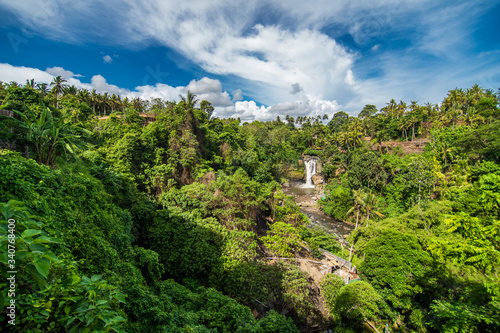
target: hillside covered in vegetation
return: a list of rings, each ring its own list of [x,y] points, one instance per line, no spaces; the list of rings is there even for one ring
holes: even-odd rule
[[[49,86],[30,81],[25,84],[0,84],[0,214],[2,332],[257,332],[357,332],[364,330],[415,332],[500,332],[500,116],[498,94],[478,87],[451,90],[440,105],[390,101],[380,110],[369,104],[355,118],[340,110],[332,116],[300,117],[285,115],[269,122],[214,118],[212,104],[189,93],[179,103],[161,100],[129,100],[67,86],[60,76]],[[337,237],[307,226],[308,221],[293,198],[282,191],[282,185],[302,177],[304,167],[298,162],[304,154],[319,156],[325,186],[321,209],[336,220],[350,222],[355,228],[348,238],[349,252],[341,252]],[[347,284],[332,274],[326,274],[318,289],[293,260],[266,260],[271,257],[319,260],[319,247],[342,255],[356,266],[361,280]],[[422,153],[410,153],[397,145],[418,141],[426,143]],[[17,272],[15,297],[8,296],[9,279],[12,262]],[[10,299],[16,299],[16,325],[8,325]],[[15,257],[6,250],[15,233]],[[13,232],[10,221],[16,220]]]

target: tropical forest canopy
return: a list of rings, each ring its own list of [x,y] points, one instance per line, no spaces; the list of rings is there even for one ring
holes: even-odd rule
[[[359,332],[368,327],[404,332],[500,332],[500,115],[498,94],[478,86],[451,90],[440,105],[390,101],[381,109],[369,104],[354,117],[340,110],[332,116],[300,117],[285,115],[269,122],[214,118],[211,101],[200,101],[190,92],[179,101],[129,99],[75,88],[59,76],[50,84],[0,83],[0,175],[2,290],[2,332],[308,332],[312,331]],[[321,208],[328,216],[355,226],[347,240],[351,248],[344,252],[335,236],[307,226],[308,221],[293,198],[282,191],[282,186],[305,175],[300,161],[303,154],[319,156],[325,184]],[[319,286],[292,260],[266,260],[270,257],[320,260],[320,248],[338,254],[356,265],[361,280],[346,284],[335,275],[326,273]],[[9,219],[16,219],[16,325],[8,325],[8,267]]]

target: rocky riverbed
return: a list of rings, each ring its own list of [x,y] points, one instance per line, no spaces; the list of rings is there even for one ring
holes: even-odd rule
[[[323,186],[316,186],[313,188],[305,188],[301,187],[304,182],[292,182],[289,187],[285,188],[285,194],[294,195],[295,200],[301,208],[301,212],[308,217],[311,225],[319,227],[328,233],[335,234],[340,238],[345,238],[350,233],[354,226],[348,223],[336,220],[328,216],[321,211],[318,205],[318,201],[321,200],[323,193]]]

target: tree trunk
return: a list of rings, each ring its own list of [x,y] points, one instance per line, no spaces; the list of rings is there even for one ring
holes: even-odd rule
[[[354,245],[354,240],[351,245],[350,250],[349,261],[348,259],[349,263],[351,260],[353,247]]]
[[[357,216],[355,230],[357,229],[359,220],[359,208],[357,211]]]

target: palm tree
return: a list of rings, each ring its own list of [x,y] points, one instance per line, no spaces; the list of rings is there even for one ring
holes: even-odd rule
[[[359,213],[366,205],[364,200],[365,194],[361,189],[359,190],[352,190],[352,193],[354,197],[354,205],[347,212],[348,215],[354,213],[352,212],[356,211],[356,227],[354,227],[354,230],[358,229],[359,219]],[[354,247],[354,239],[351,244],[351,247],[349,251],[349,261],[351,261],[352,253],[352,251]]]
[[[37,84],[37,88],[41,94],[43,96],[47,95],[48,91],[48,87],[47,83],[40,83],[42,84]]]
[[[409,126],[408,116],[407,116],[400,118],[398,124],[398,129],[402,131],[402,135],[406,136],[405,137],[405,140],[408,141],[408,134],[407,129]]]
[[[94,115],[98,115],[96,113],[96,106],[99,102],[99,93],[98,95],[95,89],[91,92],[89,100],[92,106],[93,111]]]
[[[120,106],[121,102],[120,98],[121,97],[114,94],[113,93],[109,101],[109,104],[111,108],[111,113],[113,113],[115,108],[121,107]]]
[[[378,147],[378,151],[381,152],[382,150],[382,145],[381,145],[384,141],[388,141],[389,137],[388,136],[387,131],[382,129],[374,133],[373,137],[372,135],[371,143],[374,144],[376,143]]]
[[[133,106],[139,114],[140,113],[143,111],[144,105],[144,104],[140,97],[133,98],[132,103]]]
[[[35,89],[37,85],[36,84],[34,80],[35,79],[30,79],[32,80],[26,80],[26,85],[24,86],[28,87],[32,87],[30,88]]]
[[[78,92],[78,88],[77,88],[73,85],[68,87],[67,87],[63,89],[63,91],[65,95],[67,94],[76,95]]]
[[[89,91],[85,89],[82,89],[78,91],[78,96],[80,100],[81,101],[87,103],[91,102],[90,101],[90,95]]]
[[[196,95],[192,93],[188,90],[186,98],[185,96],[179,95],[180,99],[186,103],[186,108],[189,109],[193,109],[195,105],[198,101],[198,99],[195,99],[197,95]]]
[[[50,85],[53,86],[52,91],[53,92],[55,93],[56,99],[56,108],[60,107],[59,106],[59,95],[64,93],[63,92],[66,85],[63,84],[68,81],[64,79],[59,75],[60,76],[56,76]]]
[[[469,126],[473,126],[473,123],[477,120],[483,122],[485,121],[484,117],[480,116],[482,115],[477,114],[477,109],[473,106],[469,106],[466,108],[465,117],[465,123]]]
[[[354,204],[347,213],[348,215],[356,211],[356,223],[355,230],[358,228],[360,211],[364,209],[366,205],[365,201],[366,193],[361,189],[357,190],[352,191],[354,199]]]
[[[392,116],[393,115],[395,110],[396,110],[396,103],[394,99],[390,99],[392,100],[388,103],[385,104],[387,104],[386,107],[382,108],[381,112],[382,111],[384,112],[384,116],[386,117],[390,115]]]
[[[107,112],[106,111],[107,106],[109,106],[110,99],[109,98],[108,92],[106,92],[102,95],[100,95],[101,98],[100,102],[103,112],[103,116],[105,116]]]
[[[361,138],[360,140],[361,135],[363,132],[363,124],[360,118],[354,118],[354,121],[350,124],[350,128],[349,133],[353,140],[354,149],[355,148],[357,148],[356,143],[361,143]]]
[[[397,106],[395,112],[396,110],[396,118],[399,119],[399,117],[404,116],[406,114],[407,110],[407,104],[402,101],[400,101],[400,102]]]
[[[367,220],[366,227],[368,227],[368,222],[370,218],[370,214],[372,213],[380,217],[384,217],[385,216],[378,211],[374,209],[377,205],[377,199],[376,195],[371,192],[367,192],[364,198],[364,208],[367,214]]]
[[[447,168],[447,163],[448,159],[452,159],[453,158],[453,154],[454,148],[449,146],[449,144],[445,141],[444,141],[440,151],[439,153],[440,155],[443,159],[445,163],[444,170],[448,169]]]
[[[411,125],[412,129],[412,140],[410,141],[414,141],[415,137],[415,126],[420,120],[420,107],[417,103],[416,101],[412,101],[410,106],[411,110],[411,111],[408,116],[408,120]]]

